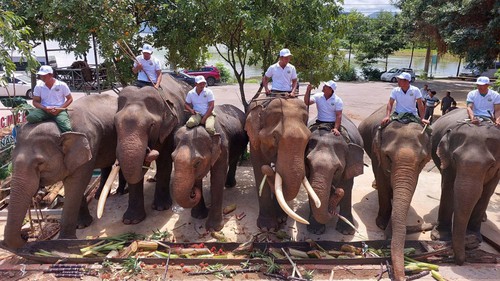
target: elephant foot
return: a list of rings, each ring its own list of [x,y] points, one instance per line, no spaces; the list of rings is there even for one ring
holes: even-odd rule
[[[452,231],[441,229],[436,226],[432,229],[431,234],[430,236],[432,240],[445,241],[450,241],[452,237],[451,232]]]
[[[271,232],[278,231],[281,227],[283,223],[276,218],[259,216],[257,220],[257,225],[261,230],[265,232],[269,231]]]
[[[308,220],[310,224],[306,226],[308,227],[307,228],[308,232],[313,233],[311,234],[321,235],[325,233],[326,229],[326,225],[324,224],[322,224],[316,221],[313,216],[310,215]]]
[[[225,183],[225,187],[228,188],[232,188],[236,186],[236,179],[234,178],[231,179],[227,178]]]
[[[122,222],[127,225],[133,224],[137,224],[144,220],[146,218],[146,214],[145,210],[137,211],[133,211],[128,209],[123,216]]]
[[[207,219],[205,226],[206,230],[210,232],[216,231],[220,231],[224,226],[223,220],[221,215],[220,218],[214,219]]]
[[[477,249],[482,241],[482,236],[480,233],[467,231],[465,238],[465,248],[468,250]]]
[[[386,218],[379,216],[377,216],[376,220],[376,224],[381,230],[385,230],[386,229],[388,224],[390,220],[390,217]]]
[[[162,200],[155,198],[153,203],[152,205],[152,209],[159,211],[162,211],[170,209],[172,205],[172,200],[170,199],[162,199]]]
[[[345,235],[353,235],[355,234],[355,230],[349,225],[342,220],[339,219],[336,225],[336,230],[341,233]],[[353,219],[351,215],[350,217],[346,217],[346,218],[349,222],[353,223]]]
[[[90,226],[93,220],[93,217],[89,214],[87,215],[80,215],[77,221],[77,229],[82,229],[87,227]]]
[[[209,209],[204,205],[206,204],[199,204],[192,208],[191,211],[191,215],[193,218],[200,219],[204,219],[208,217],[208,215]],[[208,225],[208,220],[207,223]],[[208,231],[208,228],[207,229]]]

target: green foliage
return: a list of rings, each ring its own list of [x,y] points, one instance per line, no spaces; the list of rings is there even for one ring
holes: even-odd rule
[[[380,81],[380,77],[382,73],[378,68],[370,67],[363,67],[362,70],[363,75],[366,80],[371,81]]]
[[[357,80],[357,77],[356,72],[353,66],[349,66],[346,64],[344,64],[340,69],[340,70],[338,73],[338,80],[341,81],[353,81]]]
[[[231,79],[231,75],[229,71],[226,66],[222,63],[221,62],[217,62],[215,65],[220,72],[221,80],[222,83],[226,83],[230,81]]]

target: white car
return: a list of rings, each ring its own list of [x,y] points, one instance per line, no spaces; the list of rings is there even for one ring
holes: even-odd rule
[[[410,74],[411,76],[411,82],[414,82],[415,80],[415,74],[412,68],[393,68],[388,71],[381,74],[380,80],[383,81],[393,82],[397,82],[397,78],[396,77],[403,72],[406,72]]]
[[[13,77],[6,77],[7,83],[5,84],[4,74],[0,74],[0,97],[5,97],[14,96],[15,92],[15,96],[28,98],[31,99],[33,98],[33,95],[31,87],[31,78],[24,74],[19,74],[15,73]]]

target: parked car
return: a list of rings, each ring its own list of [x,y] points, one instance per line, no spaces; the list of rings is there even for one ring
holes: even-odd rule
[[[486,76],[490,78],[495,78],[494,74],[500,69],[500,62],[498,61],[496,62],[495,62],[486,69],[483,71],[481,71],[481,68],[474,63],[470,63],[465,66],[461,71],[459,75],[461,77],[473,77]]]
[[[182,81],[194,87],[195,85],[195,77],[182,72],[168,71],[164,71],[163,74],[167,74],[178,80]]]
[[[216,67],[212,66],[205,66],[201,68],[193,70],[183,70],[185,71],[183,72],[193,76],[203,75],[206,80],[208,85],[211,86],[215,85],[215,83],[220,83],[220,72]]]
[[[385,81],[393,82],[397,82],[397,78],[396,77],[403,72],[405,72],[410,73],[412,82],[415,81],[415,74],[412,68],[393,68],[388,71],[381,74],[380,79],[380,80]]]
[[[16,96],[22,96],[31,99],[33,98],[33,95],[31,87],[31,77],[24,74],[16,74],[12,77],[7,77],[4,81],[4,75],[0,73],[0,79],[3,79],[0,83],[0,97],[6,97],[14,95],[14,87]],[[6,80],[7,82],[4,86],[3,82]]]

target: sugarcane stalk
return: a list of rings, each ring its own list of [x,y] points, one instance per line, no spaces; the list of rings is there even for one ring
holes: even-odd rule
[[[440,273],[434,270],[431,270],[431,276],[438,281],[445,281],[447,280],[443,278]]]
[[[309,258],[308,254],[306,252],[291,248],[288,248],[288,250],[293,257],[298,258]]]

